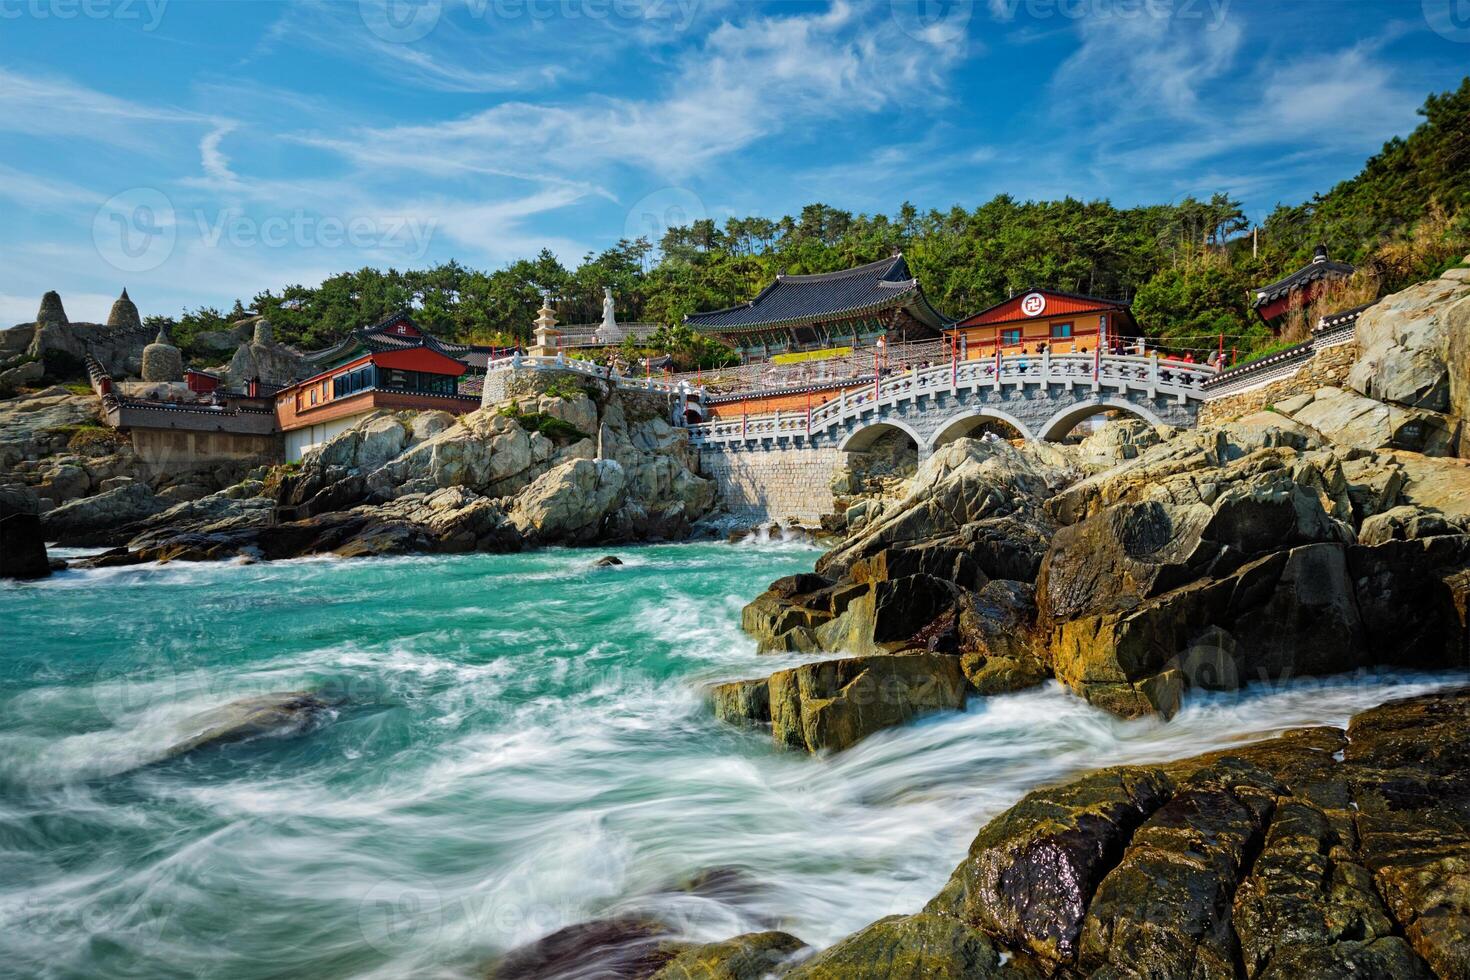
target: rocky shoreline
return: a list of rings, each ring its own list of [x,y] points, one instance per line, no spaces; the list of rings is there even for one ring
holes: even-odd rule
[[[15,551],[29,555],[24,567],[33,569],[47,539],[68,545],[111,549],[81,566],[113,566],[151,561],[272,560],[324,553],[345,557],[409,553],[507,552],[535,546],[682,540],[714,504],[714,486],[700,474],[685,431],[666,422],[667,406],[662,396],[611,388],[602,381],[565,373],[538,373],[517,379],[506,401],[456,419],[445,412],[376,413],[312,451],[300,465],[261,467],[221,490],[176,501],[137,479],[42,510],[36,500],[55,487],[51,467],[36,488],[13,487],[2,503],[14,515]]]
[[[1032,792],[980,829],[946,886],[917,913],[885,917],[816,954],[797,937],[778,931],[747,934],[716,943],[690,943],[656,920],[628,917],[573,925],[508,954],[487,971],[496,980],[589,976],[628,978],[753,980],[770,976],[801,980],[1123,977],[1270,978],[1284,977],[1459,978],[1470,976],[1470,723],[1469,687],[1390,702],[1356,715],[1348,726],[1295,729],[1272,739],[1168,764],[1116,767]]]
[[[1470,460],[1456,457],[1470,415],[1470,269],[1387,298],[1360,318],[1360,351],[1345,388],[1321,387],[1228,422],[1187,431],[1155,429],[1136,421],[1111,422],[1077,446],[960,440],[941,448],[919,469],[903,499],[849,514],[850,535],[805,574],[780,579],[744,609],[743,626],[758,640],[758,651],[842,655],[711,689],[714,712],[728,722],[769,726],[776,745],[813,751],[844,749],[872,732],[929,711],[961,708],[967,699],[1016,690],[1054,678],[1091,703],[1122,717],[1172,716],[1189,690],[1232,690],[1248,684],[1380,667],[1459,670],[1470,668]]]

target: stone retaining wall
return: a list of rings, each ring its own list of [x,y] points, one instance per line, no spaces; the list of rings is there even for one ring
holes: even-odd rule
[[[846,463],[846,453],[831,447],[794,447],[750,450],[732,446],[709,446],[700,448],[700,472],[717,483],[719,505],[730,513],[756,520],[797,521],[813,524],[834,507],[831,485],[832,478]]]
[[[1219,423],[1261,410],[1278,401],[1325,386],[1344,387],[1349,372],[1358,355],[1357,342],[1348,342],[1317,350],[1315,354],[1293,373],[1253,389],[1206,402],[1199,408],[1198,425],[1205,426]]]

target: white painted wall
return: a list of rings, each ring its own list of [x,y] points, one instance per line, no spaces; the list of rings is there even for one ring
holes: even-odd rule
[[[285,449],[285,462],[299,462],[306,452],[327,441],[356,424],[373,411],[369,410],[357,414],[312,425],[284,433]]]

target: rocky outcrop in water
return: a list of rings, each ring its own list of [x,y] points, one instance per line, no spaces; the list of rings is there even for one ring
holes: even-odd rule
[[[51,571],[39,517],[36,512],[34,499],[19,488],[0,486],[0,579],[33,579],[48,576]]]
[[[675,963],[667,935],[640,933],[644,958],[617,957],[624,946],[587,937],[623,934],[615,920],[555,934],[528,948],[554,968],[492,976],[776,976],[797,980],[891,980],[895,978],[1191,977],[1206,980],[1338,977],[1461,979],[1470,975],[1470,727],[1470,687],[1392,702],[1359,714],[1346,727],[1292,730],[1274,739],[1168,764],[1110,768],[1031,793],[982,827],[945,887],[920,912],[883,918],[813,956],[783,934],[760,934],[698,947],[707,963],[716,951],[779,952],[760,964],[765,973],[721,972],[718,959],[704,972],[659,973]],[[532,960],[524,951],[505,962],[524,965]]]
[[[266,694],[242,698],[187,718],[176,726],[181,736],[164,751],[163,758],[172,758],[210,747],[265,738],[285,737],[302,733],[317,723],[334,705],[328,700],[307,690]]]

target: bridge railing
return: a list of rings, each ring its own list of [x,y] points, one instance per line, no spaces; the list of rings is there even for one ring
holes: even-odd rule
[[[1096,391],[1106,388],[1142,391],[1150,397],[1172,397],[1180,402],[1203,399],[1202,384],[1217,372],[1208,366],[1144,356],[1042,355],[1030,355],[955,362],[890,375],[858,388],[850,388],[809,412],[780,412],[689,426],[694,442],[721,442],[815,434],[850,418],[928,394],[1037,385],[1089,386]]]

